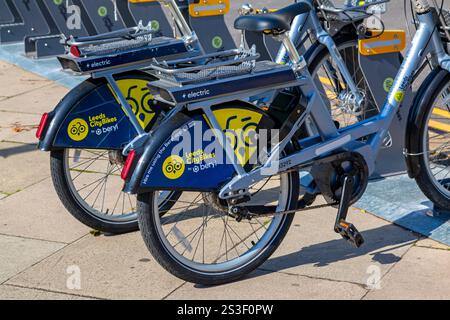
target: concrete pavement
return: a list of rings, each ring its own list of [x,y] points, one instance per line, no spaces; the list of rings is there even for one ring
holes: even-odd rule
[[[0,295],[0,299],[244,299],[419,299],[450,299],[450,248],[429,240],[356,209],[352,210],[350,220],[358,226],[366,239],[366,246],[355,250],[331,230],[335,215],[335,209],[321,209],[298,214],[287,237],[271,259],[242,281],[218,287],[207,288],[183,282],[164,271],[148,253],[139,233],[116,236],[95,236],[68,214],[54,192],[49,173],[49,155],[36,150],[34,132],[42,112],[51,110],[68,90],[14,66],[0,62]]]

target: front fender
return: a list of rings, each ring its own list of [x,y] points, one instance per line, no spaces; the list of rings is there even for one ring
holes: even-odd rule
[[[49,151],[57,149],[73,148],[92,149],[121,149],[136,136],[136,132],[110,87],[105,79],[94,79],[90,78],[82,83],[69,92],[49,115],[50,122],[39,144],[39,149],[43,151]],[[152,97],[147,87],[147,83],[154,80],[152,76],[146,73],[138,71],[129,72],[115,77],[116,81],[144,129],[149,130],[156,120],[161,108],[154,108],[150,102]]]
[[[409,114],[405,140],[405,148],[406,154],[405,158],[409,177],[414,179],[418,175],[421,169],[420,166],[419,157],[413,155],[420,153],[418,142],[420,139],[420,129],[425,119],[424,119],[429,102],[433,100],[433,96],[441,83],[449,75],[448,71],[438,68],[437,68],[432,70],[432,71],[423,82],[415,96],[414,101]]]

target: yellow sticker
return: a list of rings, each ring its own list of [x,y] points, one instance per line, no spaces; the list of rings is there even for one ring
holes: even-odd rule
[[[119,86],[120,90],[126,99],[128,103],[132,109],[136,117],[144,130],[149,130],[153,119],[156,115],[153,109],[154,103],[154,98],[149,91],[147,85],[149,80],[128,78],[126,79],[122,79],[117,81],[117,85]],[[120,102],[117,96],[109,85],[108,86],[119,105]]]
[[[386,92],[390,92],[391,89],[393,85],[394,81],[394,79],[390,77],[389,77],[385,79],[383,83],[383,88]]]
[[[399,91],[395,94],[394,98],[396,102],[401,103],[403,100],[405,96],[405,95],[404,91]]]
[[[179,156],[175,155],[171,155],[164,161],[162,170],[165,177],[169,179],[174,180],[178,179],[184,174],[185,168],[185,163],[183,159]]]
[[[70,138],[71,139],[75,141],[82,141],[87,137],[89,132],[89,128],[87,123],[84,119],[78,118],[76,118],[70,122],[67,130]]]
[[[257,151],[257,140],[256,138],[258,126],[262,118],[262,114],[258,112],[249,109],[227,108],[215,110],[213,112],[228,141],[235,152],[239,164],[244,165],[250,161]]]

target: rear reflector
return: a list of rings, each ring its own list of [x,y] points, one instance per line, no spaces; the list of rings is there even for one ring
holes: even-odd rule
[[[47,121],[49,116],[48,113],[44,113],[41,118],[40,123],[37,129],[36,134],[36,138],[40,140],[41,140],[42,135],[46,126]]]
[[[70,53],[74,56],[78,58],[81,56],[81,53],[78,47],[76,46],[71,46],[70,49]]]
[[[131,150],[128,155],[121,173],[121,177],[124,181],[125,180],[127,179],[130,172],[131,167],[134,161],[136,155],[136,151],[135,150]]]

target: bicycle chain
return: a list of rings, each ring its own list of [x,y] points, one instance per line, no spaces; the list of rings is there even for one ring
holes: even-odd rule
[[[259,214],[249,213],[249,217],[253,218],[254,217],[269,217],[267,216],[273,217],[281,215],[284,215],[296,213],[303,212],[311,210],[326,208],[336,206],[340,203],[336,202],[334,203],[325,204],[321,205],[311,206],[280,212],[267,213],[263,214]]]

